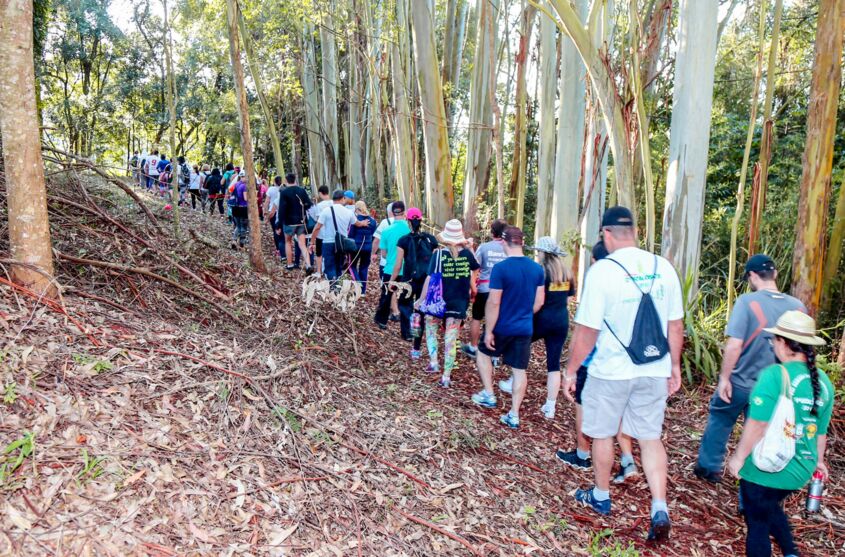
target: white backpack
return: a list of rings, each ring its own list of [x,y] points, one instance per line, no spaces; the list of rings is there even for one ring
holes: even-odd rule
[[[755,466],[762,471],[772,473],[779,472],[785,468],[795,455],[795,412],[793,402],[789,375],[785,367],[781,365],[782,375],[782,385],[781,392],[763,438],[755,446],[752,453],[752,460]]]

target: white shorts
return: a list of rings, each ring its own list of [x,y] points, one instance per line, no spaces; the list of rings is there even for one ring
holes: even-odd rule
[[[638,440],[657,440],[661,438],[668,390],[668,378],[644,377],[625,380],[608,380],[589,375],[581,395],[583,412],[582,427],[583,434],[595,439],[606,439],[614,436],[620,431]]]

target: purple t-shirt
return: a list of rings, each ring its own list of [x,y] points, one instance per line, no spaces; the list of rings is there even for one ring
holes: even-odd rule
[[[248,202],[246,197],[247,189],[247,183],[243,181],[238,181],[235,186],[234,194],[236,201],[236,206],[241,207],[248,207]]]

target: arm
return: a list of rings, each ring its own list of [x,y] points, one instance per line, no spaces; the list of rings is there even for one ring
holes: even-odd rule
[[[380,243],[380,236],[374,236],[372,247],[372,261],[374,262],[378,260],[380,256],[380,251],[379,247]]]
[[[718,385],[717,389],[720,397],[725,403],[730,403],[732,395],[732,390],[731,377],[742,351],[743,341],[741,338],[729,337],[723,351],[723,357],[721,369],[718,381]]]
[[[742,436],[734,452],[727,465],[727,469],[734,478],[739,478],[739,472],[748,456],[750,455],[754,447],[764,435],[769,422],[766,422],[748,418],[744,424]]]
[[[414,304],[415,309],[419,309],[421,303],[426,299],[430,280],[430,276],[427,276],[422,287],[420,296]]]
[[[398,246],[396,261],[392,270],[391,271],[390,281],[392,282],[396,281],[401,271],[404,259],[404,249]]]
[[[536,290],[535,299],[533,307],[533,313],[537,313],[541,309],[544,304],[545,300],[545,286],[538,286]]]
[[[485,307],[485,321],[486,321],[484,342],[489,349],[495,348],[495,340],[493,332],[498,319],[502,294],[502,289],[491,289]]]
[[[827,440],[827,434],[818,435],[817,447],[818,455],[818,461],[816,471],[820,472],[822,476],[822,480],[826,482],[828,480],[829,474],[828,468],[825,461],[825,455]]]
[[[671,376],[669,380],[669,395],[673,394],[679,390],[681,385],[681,357],[683,348],[684,336],[684,323],[682,319],[668,321],[668,337],[672,367]]]
[[[565,396],[570,402],[574,402],[574,395],[576,387],[576,381],[577,371],[595,346],[600,331],[580,324],[576,324],[573,335],[570,347],[570,355],[564,377],[565,382],[563,391]]]

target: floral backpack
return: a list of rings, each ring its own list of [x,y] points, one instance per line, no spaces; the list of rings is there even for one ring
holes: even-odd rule
[[[442,319],[445,314],[446,304],[443,295],[442,256],[444,250],[438,250],[436,264],[434,272],[430,275],[429,280],[428,288],[425,299],[420,306],[420,311],[433,317]]]

